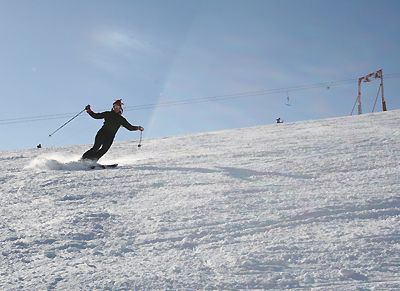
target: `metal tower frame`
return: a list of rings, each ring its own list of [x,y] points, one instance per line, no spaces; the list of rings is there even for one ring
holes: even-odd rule
[[[379,70],[371,73],[358,79],[358,93],[357,97],[356,102],[353,107],[351,114],[352,116],[356,103],[358,106],[358,114],[362,114],[361,90],[361,85],[364,81],[364,83],[370,82],[374,79],[380,79],[380,84],[377,96],[378,98],[380,91],[381,93],[382,111],[387,111],[386,102],[384,96],[383,74],[384,73],[382,69]],[[375,104],[373,110],[374,111],[377,99],[376,97]]]

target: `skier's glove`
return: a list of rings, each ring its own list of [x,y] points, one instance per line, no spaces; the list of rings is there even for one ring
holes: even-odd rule
[[[85,108],[86,112],[88,113],[92,111],[91,108],[90,104],[89,106],[88,104]]]
[[[144,131],[144,128],[141,126],[139,126],[138,130],[143,131]]]

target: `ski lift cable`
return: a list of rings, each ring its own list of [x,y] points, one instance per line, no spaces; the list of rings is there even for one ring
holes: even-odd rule
[[[154,103],[145,104],[125,107],[125,111],[143,110],[164,107],[193,104],[231,100],[235,99],[278,94],[299,91],[316,89],[325,87],[329,85],[330,88],[350,84],[359,79],[346,79],[330,82],[323,82],[305,85],[292,86],[273,89],[267,89],[263,90],[242,92],[236,93],[203,97],[195,98],[191,98]],[[72,115],[71,113],[58,113],[60,114],[43,115],[14,118],[4,119],[0,119],[0,125],[4,125],[42,121],[60,119],[66,118]],[[390,74],[386,74],[385,79],[400,78],[400,73],[394,73]]]
[[[327,82],[308,85],[288,87],[286,88],[269,89],[267,90],[253,91],[237,93],[222,95],[218,95],[206,97],[183,99],[179,100],[162,102],[158,103],[130,106],[126,106],[125,111],[148,109],[158,107],[163,107],[179,105],[193,104],[205,102],[210,102],[231,99],[269,95],[278,94],[284,92],[289,92],[307,90],[325,87],[327,83],[332,84],[337,84],[334,86],[339,86],[345,83],[353,82],[357,79],[349,79],[333,82]]]

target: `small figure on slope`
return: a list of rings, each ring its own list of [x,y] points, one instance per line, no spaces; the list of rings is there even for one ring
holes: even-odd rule
[[[123,110],[122,108],[123,104],[121,99],[114,101],[113,105],[112,110],[100,113],[96,113],[92,111],[90,105],[85,106],[86,111],[92,118],[97,119],[104,119],[104,123],[101,129],[97,133],[95,138],[95,142],[93,147],[83,154],[82,160],[88,160],[97,161],[108,151],[111,146],[113,142],[118,129],[122,126],[131,131],[144,130],[143,126],[139,126],[131,125],[122,115]]]

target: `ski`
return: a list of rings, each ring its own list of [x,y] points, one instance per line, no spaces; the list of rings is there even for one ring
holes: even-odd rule
[[[96,165],[92,165],[91,164],[90,169],[104,169],[115,168],[119,165],[117,164],[94,164]]]

